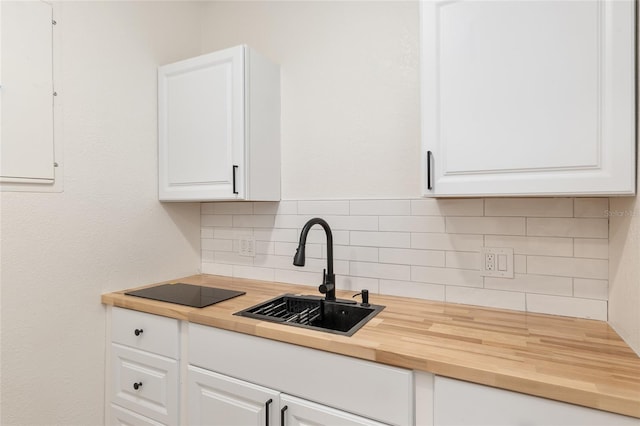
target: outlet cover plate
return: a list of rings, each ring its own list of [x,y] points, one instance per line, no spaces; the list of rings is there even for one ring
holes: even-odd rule
[[[513,248],[496,248],[482,247],[480,252],[481,256],[480,275],[485,276],[505,278],[514,278],[513,253]]]
[[[255,239],[253,236],[249,237],[240,237],[238,240],[238,254],[242,256],[255,257]]]

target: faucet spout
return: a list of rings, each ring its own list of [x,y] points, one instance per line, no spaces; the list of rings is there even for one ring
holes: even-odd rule
[[[292,263],[296,266],[305,266],[305,246],[308,233],[312,226],[317,224],[322,226],[325,232],[327,241],[327,265],[326,272],[324,275],[322,284],[319,287],[319,291],[327,296],[324,298],[328,301],[335,301],[335,276],[333,272],[333,242],[332,233],[330,227],[326,221],[320,218],[312,218],[304,226],[301,232],[300,237],[299,244]]]

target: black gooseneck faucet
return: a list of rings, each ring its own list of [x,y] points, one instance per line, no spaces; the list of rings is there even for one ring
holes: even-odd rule
[[[331,229],[326,221],[320,218],[312,218],[304,226],[301,232],[300,237],[299,244],[292,263],[296,266],[305,266],[305,246],[308,232],[312,226],[318,224],[323,227],[326,235],[327,243],[327,267],[326,271],[323,275],[323,281],[319,288],[320,293],[326,294],[325,300],[330,301],[335,301],[335,276],[333,272],[333,241]]]

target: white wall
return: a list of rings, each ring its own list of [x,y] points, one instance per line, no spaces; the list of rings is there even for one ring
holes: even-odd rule
[[[282,99],[282,199],[389,198],[415,197],[419,195],[420,140],[418,54],[418,37],[419,27],[418,2],[333,2],[329,1],[259,2],[208,2],[204,13],[203,52],[245,43],[281,65]]]
[[[1,348],[2,352],[1,425],[25,424],[95,425],[103,423],[105,314],[99,298],[102,293],[197,273],[199,266],[199,206],[195,204],[161,204],[157,201],[156,154],[156,66],[198,53],[200,46],[199,19],[201,4],[181,2],[66,2],[55,4],[57,31],[62,32],[62,74],[56,77],[62,84],[59,99],[63,107],[63,136],[64,152],[64,193],[1,193]]]

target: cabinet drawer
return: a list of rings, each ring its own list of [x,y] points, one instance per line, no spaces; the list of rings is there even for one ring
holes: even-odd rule
[[[163,424],[133,412],[125,409],[116,405],[112,404],[111,407],[111,420],[110,424],[113,426],[165,426]]]
[[[116,344],[112,344],[112,365],[113,383],[111,397],[112,402],[158,421],[168,424],[178,424],[178,406],[179,402],[178,393],[179,382],[178,371],[178,364],[176,360],[141,351]]]
[[[159,316],[126,309],[118,308],[114,307],[112,311],[112,340],[113,342],[176,359],[179,358],[179,321],[174,319]]]
[[[189,324],[189,363],[210,370],[303,398],[389,424],[406,425],[414,423],[413,375],[411,371],[336,354],[195,324]]]

